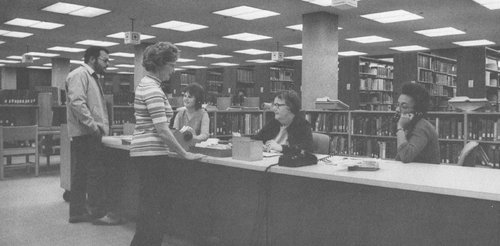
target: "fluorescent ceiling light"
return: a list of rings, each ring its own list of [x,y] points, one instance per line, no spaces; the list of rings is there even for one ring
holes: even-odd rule
[[[187,69],[179,68],[174,68],[174,71],[182,71]]]
[[[118,32],[120,33],[116,33],[105,36],[107,37],[120,39],[124,39],[125,37],[125,32]],[[155,36],[143,34],[141,32],[140,36],[140,40],[145,40],[153,38],[155,38]]]
[[[207,28],[208,28],[208,26],[196,24],[185,22],[173,20],[171,21],[165,22],[153,25],[152,26],[152,27],[159,28],[168,29],[185,32]]]
[[[6,43],[4,41],[0,41],[0,44]]]
[[[258,55],[270,53],[272,52],[262,50],[254,49],[247,49],[245,50],[241,50],[235,51],[233,52],[246,54],[253,55]]]
[[[118,52],[114,52],[116,53],[110,53],[109,56],[116,56],[123,57],[132,58],[136,55],[132,53]]]
[[[302,49],[302,43],[298,44],[286,45],[283,45],[286,47],[298,49]]]
[[[70,52],[74,53],[81,52],[85,51],[85,49],[81,48],[63,47],[59,46],[56,46],[52,47],[46,49],[48,50],[57,51]]]
[[[42,10],[52,12],[77,16],[86,17],[90,17],[88,18],[94,17],[111,12],[110,10],[103,9],[99,8],[91,7],[80,5],[61,2],[57,2],[59,3],[54,4],[42,9]]]
[[[0,35],[3,36],[19,38],[24,38],[33,35],[33,33],[22,32],[10,31],[4,30],[0,30]]]
[[[51,67],[52,65],[52,63],[46,63],[42,65],[45,66]]]
[[[203,55],[198,55],[199,57],[208,58],[220,59],[223,58],[228,58],[233,57],[229,55],[213,54],[201,54]]]
[[[91,40],[85,40],[75,43],[77,44],[93,46],[98,46],[107,47],[112,46],[119,45],[119,43],[105,41]]]
[[[496,0],[472,0],[487,8],[491,10],[500,9],[500,1]]]
[[[16,18],[11,20],[4,23],[5,24],[19,26],[35,28],[42,29],[53,29],[58,28],[64,26],[64,24],[60,24],[56,23],[39,21],[37,20],[33,20],[20,18]]]
[[[381,42],[392,41],[392,39],[384,38],[385,37],[373,36],[365,36],[363,37],[349,38],[345,40],[347,40],[352,41],[360,43],[370,43]]]
[[[22,56],[9,56],[5,58],[11,59],[15,59],[22,60]],[[41,58],[37,57],[33,57],[33,60],[38,60]]]
[[[116,65],[115,66],[115,67],[119,67],[130,68],[134,68],[135,66],[136,65],[124,64],[118,64]]]
[[[484,40],[474,40],[466,41],[452,42],[455,44],[461,46],[478,46],[487,45],[491,45],[496,44],[493,42],[488,40],[482,39]]]
[[[70,63],[75,64],[82,64],[85,62],[82,60],[70,60]]]
[[[196,60],[192,59],[182,58],[177,58],[179,59],[175,62],[179,62],[183,63],[188,62],[192,62]]]
[[[443,27],[445,28],[441,28],[429,29],[416,31],[414,32],[420,34],[430,37],[446,36],[451,35],[465,34],[466,33],[462,31],[454,28],[452,27]]]
[[[390,50],[391,49],[399,51],[404,51],[402,52],[411,51],[417,51],[428,50],[429,48],[424,47],[417,45],[408,45],[410,46],[406,46],[390,47]]]
[[[382,23],[390,23],[406,21],[412,20],[423,19],[423,17],[409,12],[404,10],[393,10],[395,11],[391,11],[375,13],[365,15],[361,15],[361,17],[365,18]]]
[[[240,34],[235,34],[231,35],[223,36],[223,38],[239,40],[244,41],[253,41],[267,39],[273,38],[272,37],[261,35],[249,33],[238,33]]]
[[[224,62],[220,62],[218,63],[213,63],[210,65],[221,66],[236,66],[240,64],[232,63]]]
[[[11,64],[16,63],[20,63],[20,61],[12,60],[6,60],[0,59],[0,63],[13,63]]]
[[[118,68],[114,67],[109,67],[107,68],[106,69],[106,70],[110,70],[110,71],[114,70],[118,70]]]
[[[119,74],[135,74],[132,72],[120,71],[122,72],[116,72]]]
[[[261,63],[271,63],[276,62],[272,60],[258,59],[254,59],[252,60],[246,60],[246,62]]]
[[[27,66],[27,68],[34,69],[51,69],[51,67],[41,66]]]
[[[360,52],[356,51],[346,51],[344,52],[338,52],[338,55],[343,56],[353,56],[366,55],[367,53]]]
[[[0,64],[0,68],[2,66],[5,66],[5,64]]]
[[[255,8],[243,5],[243,6],[236,7],[218,11],[212,12],[215,14],[232,17],[246,20],[250,20],[268,17],[277,15],[281,15],[279,13],[271,11]]]
[[[301,1],[307,2],[318,5],[323,6],[331,6],[332,2],[332,0],[303,0]]]
[[[216,44],[200,42],[196,41],[187,41],[185,42],[175,43],[175,45],[182,46],[190,47],[195,48],[203,48],[217,46]]]
[[[58,54],[50,53],[34,52],[28,52],[27,54],[34,56],[49,57],[55,57],[60,55]]]
[[[289,28],[289,29],[302,31],[303,29],[303,24],[297,24],[299,25],[294,25],[288,26],[285,28]],[[337,31],[338,30],[342,30],[343,29],[342,27],[338,27]]]
[[[186,65],[188,66],[182,66],[182,68],[195,69],[200,69],[206,68],[208,67],[204,66],[190,65]]]
[[[294,60],[302,60],[302,55],[298,55],[296,56],[292,56],[284,57],[285,59]]]

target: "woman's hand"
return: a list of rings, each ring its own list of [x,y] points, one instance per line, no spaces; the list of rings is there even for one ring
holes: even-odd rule
[[[274,151],[278,152],[282,152],[283,150],[282,146],[275,141],[273,140],[269,140],[265,143],[264,148],[264,150],[267,152]]]
[[[197,160],[202,158],[206,156],[205,155],[197,153],[186,152],[186,155],[182,158],[189,160]]]
[[[413,114],[409,113],[411,114],[401,114],[401,118],[400,116],[397,127],[398,129],[401,128],[406,129],[406,126],[409,124],[413,117]]]

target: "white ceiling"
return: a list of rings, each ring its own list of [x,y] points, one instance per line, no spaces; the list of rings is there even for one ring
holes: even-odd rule
[[[217,67],[209,64],[220,62],[229,62],[244,65],[254,64],[245,61],[251,59],[270,59],[270,53],[256,56],[234,53],[234,51],[251,48],[272,51],[276,50],[279,42],[279,50],[285,52],[285,56],[301,55],[301,50],[282,46],[300,43],[302,32],[289,29],[284,27],[291,25],[301,24],[303,14],[321,11],[337,14],[339,18],[339,26],[343,28],[339,33],[339,51],[348,51],[353,50],[368,53],[368,55],[382,55],[394,53],[389,47],[409,45],[418,45],[434,49],[452,48],[459,47],[451,42],[479,39],[487,39],[500,45],[500,10],[490,10],[471,0],[363,0],[358,3],[358,8],[343,10],[315,5],[299,0],[137,0],[94,1],[90,0],[62,0],[65,2],[91,6],[111,10],[111,12],[94,18],[88,18],[47,12],[40,9],[57,2],[57,0],[0,0],[0,30],[31,32],[35,35],[25,38],[12,38],[0,36],[0,41],[5,41],[0,46],[0,60],[12,55],[22,56],[29,46],[29,51],[58,53],[62,57],[78,60],[83,56],[82,52],[78,53],[56,52],[45,50],[49,47],[61,46],[87,48],[74,43],[82,40],[89,39],[118,42],[120,45],[109,47],[110,52],[133,52],[133,46],[123,44],[123,40],[105,37],[107,35],[131,30],[131,18],[135,18],[133,30],[157,37],[146,42],[169,41],[174,43],[192,40],[217,44],[219,46],[200,49],[181,47],[181,57],[196,60],[188,63],[178,63],[178,66],[187,65],[197,65]],[[213,11],[244,5],[277,12],[281,15],[248,21],[212,14]],[[359,15],[401,9],[425,17],[420,20],[383,24],[360,17]],[[3,24],[13,18],[23,18],[64,24],[66,26],[52,30],[44,30]],[[150,27],[153,25],[171,20],[188,22],[210,26],[209,28],[188,32],[181,32]],[[467,32],[466,34],[433,38],[414,33],[417,30],[436,28],[451,27]],[[226,39],[221,37],[242,32],[247,32],[274,37],[264,40],[249,42]],[[369,35],[376,35],[391,39],[394,41],[369,44],[361,44],[344,40],[350,38]],[[231,55],[233,58],[217,59],[197,57],[209,53]],[[125,58],[115,57],[114,64],[124,63],[133,64],[133,58]],[[50,58],[42,58],[35,61],[34,66],[50,62]],[[132,71],[133,69],[121,68],[117,71]],[[21,64],[15,65],[8,64],[4,66],[24,66]]]

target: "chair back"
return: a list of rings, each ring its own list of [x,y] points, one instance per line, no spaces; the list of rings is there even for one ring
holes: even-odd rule
[[[313,152],[319,154],[329,154],[330,143],[330,139],[329,135],[324,134],[320,133],[313,133]]]
[[[37,139],[38,131],[38,127],[39,126],[36,125],[32,126],[1,126],[0,129],[0,139],[5,142],[10,141],[16,141],[35,140]]]

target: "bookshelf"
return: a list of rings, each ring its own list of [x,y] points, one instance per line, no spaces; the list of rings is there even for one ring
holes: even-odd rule
[[[394,65],[395,63],[394,78],[396,81],[407,82],[415,82],[422,85],[428,90],[431,97],[431,110],[436,111],[447,111],[449,107],[447,101],[451,98],[457,95],[457,60],[452,59],[427,53],[415,52],[409,52],[394,55]],[[396,91],[400,91],[400,85],[396,85]]]
[[[277,93],[281,91],[288,90],[292,89],[294,84],[293,76],[295,71],[295,69],[291,67],[281,66],[271,66],[269,67],[270,77],[269,75],[270,83],[270,92],[273,93]]]
[[[487,98],[492,104],[494,111],[498,111],[498,100],[500,84],[499,85],[500,73],[500,51],[485,47],[466,47],[457,50],[458,62],[457,66],[458,70],[458,86],[457,91],[458,95],[467,96],[473,98]]]
[[[351,109],[357,109],[381,111],[393,110],[394,100],[394,81],[393,77],[394,71],[394,67],[392,62],[374,58],[354,56],[356,57],[344,57],[339,60],[339,99],[349,105]]]
[[[259,110],[240,110],[236,111],[226,110],[219,110],[215,111],[209,111],[210,123],[211,124],[210,131],[210,136],[218,138],[232,138],[232,132],[237,132],[245,136],[250,136],[255,134],[262,128],[265,121],[265,111]]]
[[[350,142],[349,125],[349,111],[331,111],[317,110],[315,111],[308,111],[304,112],[306,120],[310,122],[314,132],[326,134],[330,136],[329,152],[332,154],[341,155],[346,155],[349,153],[348,148],[348,143]]]
[[[212,97],[216,97],[223,96],[224,92],[224,69],[211,69],[207,70],[207,77],[206,86],[205,91],[206,89],[207,98]]]
[[[255,95],[255,84],[254,71],[254,67],[240,67],[236,69],[236,83],[235,90],[233,94],[237,94],[238,91],[244,91],[244,92],[247,97]]]

